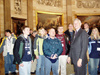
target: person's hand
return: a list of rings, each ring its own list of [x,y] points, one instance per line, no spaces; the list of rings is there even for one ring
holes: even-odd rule
[[[67,62],[69,65],[70,61],[70,57],[67,58]]]
[[[19,64],[22,68],[24,66],[22,62],[21,64]]]
[[[59,55],[56,54],[53,56],[57,57]]]
[[[57,54],[55,54],[53,58],[56,59],[57,58]]]
[[[33,63],[33,60],[31,60],[31,63]]]
[[[56,59],[56,57],[54,56],[52,57],[50,58],[52,59]]]
[[[36,59],[39,59],[39,56],[36,56]]]
[[[52,57],[51,55],[51,59],[56,59],[57,58],[57,54],[56,54]]]
[[[77,62],[77,66],[80,67],[82,66],[82,59],[79,59]]]

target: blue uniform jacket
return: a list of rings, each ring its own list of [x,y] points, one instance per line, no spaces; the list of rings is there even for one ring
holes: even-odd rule
[[[88,47],[89,55],[90,58],[100,58],[100,49],[99,51],[100,47],[100,39],[98,40],[92,40],[89,36],[89,43]]]

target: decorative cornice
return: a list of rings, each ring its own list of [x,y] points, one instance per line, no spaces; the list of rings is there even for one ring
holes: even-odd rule
[[[100,0],[77,0],[77,7],[80,8],[100,8]]]
[[[62,5],[62,0],[37,0],[37,3],[41,5],[52,6],[57,7],[61,7]]]

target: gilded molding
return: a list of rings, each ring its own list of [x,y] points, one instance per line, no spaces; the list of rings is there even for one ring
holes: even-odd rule
[[[61,7],[62,5],[62,0],[37,0],[37,3],[41,5],[52,6],[57,7]]]
[[[100,0],[77,0],[77,7],[80,8],[100,8]]]

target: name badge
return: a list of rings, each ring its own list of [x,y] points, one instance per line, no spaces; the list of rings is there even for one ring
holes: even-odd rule
[[[27,54],[30,55],[31,53],[32,52],[28,51]]]
[[[64,44],[62,44],[62,47],[64,47]]]
[[[97,48],[97,51],[100,51],[100,48]]]

